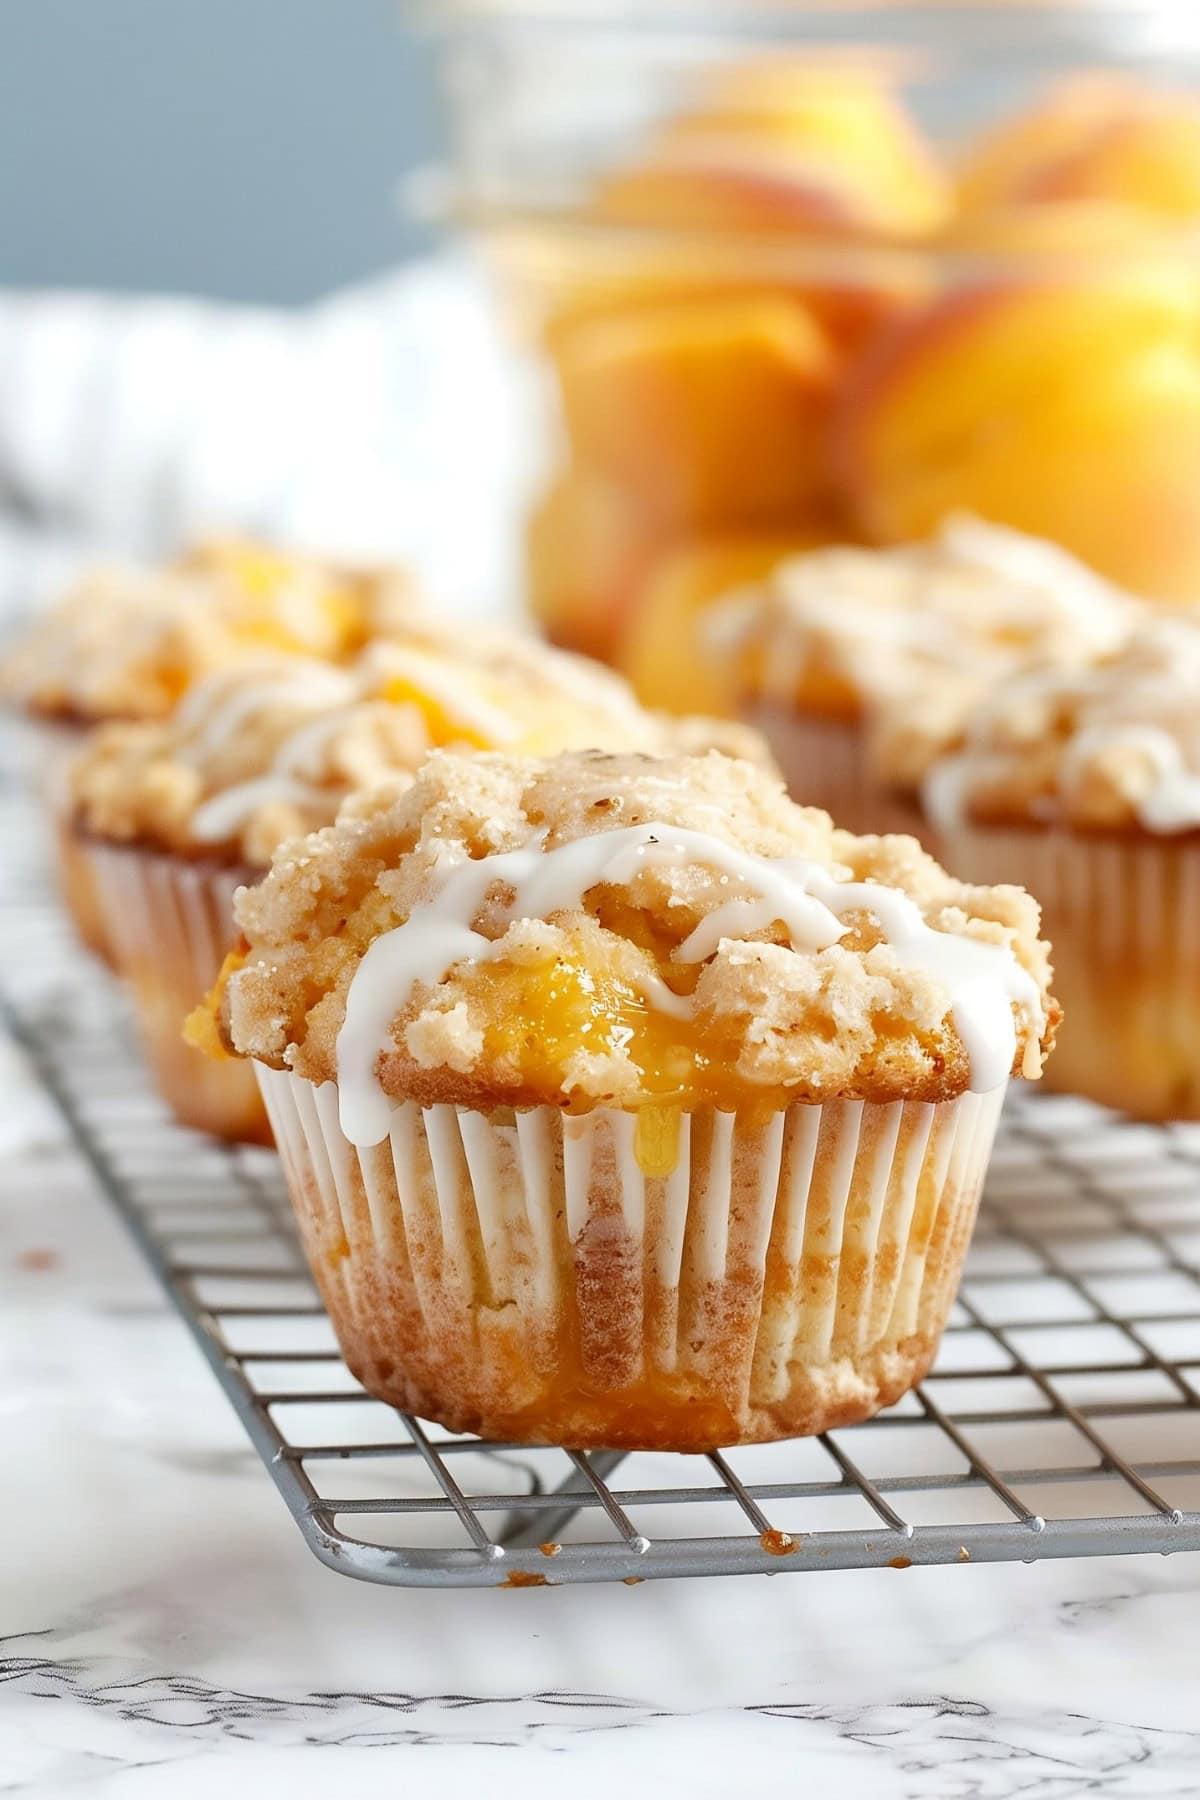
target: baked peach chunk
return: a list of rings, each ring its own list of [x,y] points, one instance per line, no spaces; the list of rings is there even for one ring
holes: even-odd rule
[[[809,510],[828,485],[824,440],[833,383],[834,360],[827,338],[803,306],[783,296],[678,303],[590,321],[575,328],[560,345],[557,365],[567,432],[577,461],[638,496],[649,515],[668,523],[701,527],[776,521]]]
[[[951,294],[899,328],[869,357],[841,396],[832,453],[862,530],[879,542],[923,538],[957,507],[1061,543],[1114,581],[1159,598],[1185,599],[1200,591],[1200,302],[1189,270],[1165,266],[1086,279],[994,283]]]
[[[672,712],[729,715],[736,713],[739,691],[734,655],[707,640],[705,628],[714,605],[744,584],[760,580],[787,557],[819,546],[837,534],[830,521],[815,519],[810,524],[768,534],[734,534],[702,539],[666,553],[652,568],[619,649],[618,661],[643,703]]]
[[[340,571],[331,563],[322,573],[320,564],[259,541],[228,536],[209,538],[196,545],[180,562],[181,569],[227,583],[241,603],[235,627],[237,638],[268,650],[324,655],[338,660],[360,648],[368,635],[363,592],[364,572]],[[297,588],[303,590],[304,606],[298,611]]]

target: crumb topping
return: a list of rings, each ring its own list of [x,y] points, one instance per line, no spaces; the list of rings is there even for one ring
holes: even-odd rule
[[[692,758],[584,752],[544,759],[437,752],[408,787],[279,852],[269,876],[237,900],[246,958],[214,999],[229,1047],[317,1082],[353,1083],[368,1111],[373,1095],[474,1105],[779,1107],[794,1099],[942,1099],[967,1090],[999,1042],[1006,1072],[1038,1074],[1056,1019],[1035,902],[1016,887],[970,888],[954,881],[909,838],[857,838],[835,829],[825,813],[796,806],[769,773],[715,752]],[[968,988],[992,1010],[960,1005]]]
[[[983,823],[1064,823],[1078,829],[1176,833],[1200,829],[1200,617],[1177,612],[1140,619],[1120,648],[1070,671],[1043,665],[1022,670],[992,688],[975,710],[963,750],[934,764],[925,784],[925,804],[935,822],[950,830],[969,817]]]
[[[928,541],[885,550],[833,547],[786,559],[763,584],[732,596],[713,616],[714,644],[733,645],[746,701],[769,701],[836,719],[865,721],[869,754],[881,777],[900,790],[915,791],[932,760],[959,741],[972,708],[997,676],[1033,657],[1070,665],[1118,643],[1137,604],[1055,545],[959,514]]]
[[[242,540],[222,539],[202,542],[173,564],[158,570],[108,567],[87,574],[7,650],[0,668],[0,695],[32,712],[86,722],[164,718],[193,683],[218,670],[276,652],[337,661],[355,655],[368,640],[403,627],[418,609],[408,578],[399,570],[357,568]]]
[[[279,654],[236,664],[195,684],[166,721],[105,725],[93,736],[70,776],[77,820],[86,832],[122,842],[145,842],[186,855],[221,855],[264,868],[279,843],[331,822],[345,798],[408,779],[433,747],[510,748],[531,753],[594,745],[643,749],[754,739],[744,728],[700,720],[674,721],[645,713],[621,678],[598,666],[512,634],[473,629],[464,643],[463,631],[415,620],[402,636],[372,644],[347,667]]]

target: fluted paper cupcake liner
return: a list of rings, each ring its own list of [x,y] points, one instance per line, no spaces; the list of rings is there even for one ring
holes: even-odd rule
[[[930,829],[917,802],[881,783],[868,758],[864,728],[857,722],[825,719],[791,709],[776,701],[766,700],[746,712],[747,720],[762,732],[784,776],[793,800],[827,810],[837,825],[859,834],[902,833],[928,839]]]
[[[236,888],[257,877],[253,870],[210,862],[197,863],[166,853],[105,843],[80,835],[73,841],[95,891],[114,967],[130,988],[145,1053],[160,1090],[181,1123],[233,1140],[270,1141],[267,1123],[251,1067],[234,1058],[218,1061],[204,1055],[183,1040],[184,1021],[212,985],[236,934],[231,905]]]
[[[1015,881],[1029,889],[1043,908],[1043,935],[1051,942],[1056,994],[1065,1014],[1044,1079],[1049,1090],[1078,1093],[1148,1120],[1200,1118],[1200,837],[1098,836],[1053,829],[990,827],[963,824],[943,834],[943,857],[952,874],[971,882]]]
[[[51,861],[62,901],[83,944],[96,954],[109,958],[100,908],[85,859],[80,852],[70,822],[71,809],[69,771],[86,738],[86,726],[67,722],[27,717],[21,723],[30,774],[46,815]]]
[[[259,1066],[259,1076],[306,1248],[349,1366],[374,1395],[454,1428],[520,1441],[694,1449],[814,1432],[867,1416],[901,1396],[929,1367],[953,1299],[1001,1104],[1003,1091],[938,1103],[796,1105],[758,1125],[712,1108],[681,1115],[674,1171],[647,1176],[638,1164],[636,1115],[606,1109],[575,1117],[549,1107],[490,1115],[446,1105],[397,1104],[386,1143],[357,1150],[340,1131],[337,1088]]]

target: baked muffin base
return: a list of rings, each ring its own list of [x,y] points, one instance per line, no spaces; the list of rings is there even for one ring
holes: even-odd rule
[[[271,1143],[270,1131],[251,1069],[235,1058],[216,1060],[202,1054],[183,1040],[184,1021],[215,981],[225,954],[237,936],[231,905],[236,888],[259,877],[253,868],[189,860],[149,849],[105,843],[76,831],[71,841],[96,895],[114,967],[130,989],[144,1051],[159,1090],[181,1124],[233,1141]]]
[[[549,1107],[489,1114],[448,1106],[397,1105],[388,1142],[356,1150],[340,1132],[337,1088],[257,1066],[309,1261],[351,1370],[374,1396],[452,1428],[510,1441],[693,1451],[818,1431],[863,1419],[899,1398],[931,1365],[957,1286],[1004,1090],[937,1103],[797,1105],[759,1124],[710,1109],[680,1116],[674,1172],[647,1176],[638,1165],[636,1115],[604,1110],[573,1117]]]
[[[928,844],[933,834],[916,798],[883,786],[869,765],[864,730],[859,722],[808,715],[767,699],[742,708],[745,721],[762,732],[786,782],[791,797],[799,804],[817,806],[829,812],[838,826],[860,835],[898,833],[914,836]]]
[[[1077,1093],[1146,1121],[1200,1119],[1200,837],[1093,836],[1056,829],[993,827],[967,823],[943,837],[944,860],[955,875],[969,882],[1014,881],[1028,888],[1042,904],[1044,932],[1051,942],[1056,991],[1063,1007],[1063,1022],[1043,1079],[1049,1091]]]

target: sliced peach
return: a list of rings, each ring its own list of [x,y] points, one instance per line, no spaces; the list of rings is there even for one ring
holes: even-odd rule
[[[1148,90],[1124,76],[1100,72],[1073,75],[1053,85],[1040,102],[982,135],[967,151],[958,170],[958,206],[965,215],[999,210],[1032,198],[1048,172],[1091,140],[1094,133],[1145,104]]]
[[[921,237],[937,229],[951,213],[951,183],[899,100],[888,71],[865,60],[832,59],[811,55],[751,61],[717,71],[696,105],[670,122],[657,147],[662,166],[708,171],[726,178],[721,199],[731,228],[743,223],[757,229],[806,225],[810,229],[860,232],[896,237]],[[748,208],[744,222],[735,215],[738,192]],[[766,177],[769,191],[755,191],[758,175]]]
[[[1098,127],[1088,139],[1027,182],[1026,197],[1043,202],[1105,200],[1139,208],[1161,217],[1188,220],[1200,216],[1200,106],[1192,97],[1159,97]]]
[[[951,296],[889,339],[847,388],[834,435],[834,454],[864,531],[881,542],[923,537],[957,506],[1060,542],[1115,580],[1164,598],[1200,593],[1200,315],[1188,271],[1161,270],[1100,281],[996,286]]]
[[[965,216],[956,220],[941,242],[951,249],[1000,257],[1037,258],[1039,268],[1057,261],[1065,266],[1081,256],[1119,254],[1163,239],[1163,222],[1139,207],[1105,199],[1083,199],[1052,204],[1018,203],[990,213]]]
[[[587,321],[565,335],[558,347],[557,365],[566,427],[576,461],[634,495],[649,514],[669,525],[701,527],[771,523],[808,511],[827,485],[824,438],[836,364],[827,337],[804,307],[786,297],[762,297],[666,305]]]
[[[784,296],[804,306],[825,331],[835,352],[851,358],[888,320],[930,298],[934,272],[925,254],[904,247],[863,245],[848,247],[791,239],[730,240],[727,236],[696,238],[653,233],[641,240],[591,243],[586,256],[544,271],[541,316],[533,321],[553,354],[574,326],[589,319],[688,302],[739,299],[746,302]]]
[[[602,478],[574,468],[558,478],[534,508],[526,528],[526,566],[529,606],[552,640],[562,646],[611,661],[622,628],[646,573],[663,542],[638,507],[637,500]]]
[[[595,213],[610,223],[698,233],[855,232],[867,228],[853,183],[835,168],[807,166],[769,146],[745,145],[712,135],[658,151],[654,159],[610,177],[596,195]]]
[[[715,603],[745,583],[757,581],[788,556],[816,547],[837,535],[834,526],[818,522],[767,535],[738,535],[703,539],[668,552],[652,567],[619,649],[618,662],[645,704],[678,713],[732,714],[736,710],[737,688],[732,659],[704,641],[703,624]]]

